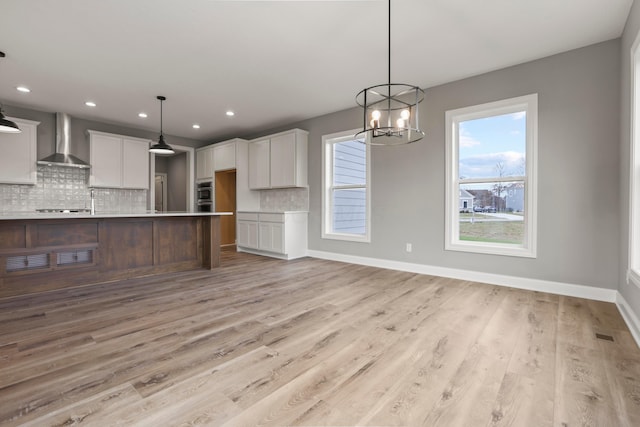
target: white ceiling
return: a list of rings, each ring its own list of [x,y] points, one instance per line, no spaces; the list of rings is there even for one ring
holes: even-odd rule
[[[164,94],[164,130],[167,134],[207,141],[244,135],[355,106],[354,96],[364,87],[387,82],[387,1],[338,1],[94,0],[2,0],[0,7],[0,50],[7,54],[0,62],[0,102],[138,128],[159,130],[159,103],[155,96]],[[425,88],[611,39],[620,37],[633,0],[393,0],[392,5],[392,80]],[[16,91],[18,85],[28,86],[33,92],[26,94]],[[89,99],[99,104],[92,109],[83,105]],[[227,108],[237,112],[233,119],[224,115]],[[142,120],[136,115],[143,110],[150,116]],[[191,128],[193,122],[202,125],[198,131]]]

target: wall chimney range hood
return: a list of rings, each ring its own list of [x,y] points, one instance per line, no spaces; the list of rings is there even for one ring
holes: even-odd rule
[[[63,113],[56,113],[56,140],[55,153],[36,162],[40,165],[85,168],[90,168],[90,165],[77,157],[70,153],[71,132],[70,123],[70,115]]]

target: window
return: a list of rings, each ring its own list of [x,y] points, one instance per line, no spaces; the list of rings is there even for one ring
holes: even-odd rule
[[[632,87],[631,92],[631,116],[630,121],[631,129],[630,142],[631,140],[630,155],[630,175],[629,180],[630,192],[629,233],[629,263],[627,275],[629,280],[640,288],[640,33],[632,46],[631,55],[631,83]]]
[[[323,208],[322,237],[325,238],[366,242],[370,242],[370,206],[369,187],[370,175],[369,146],[354,139],[355,131],[349,131],[323,136]]]
[[[536,257],[536,214],[537,94],[453,110],[446,112],[446,232],[445,249],[450,250],[528,257]]]

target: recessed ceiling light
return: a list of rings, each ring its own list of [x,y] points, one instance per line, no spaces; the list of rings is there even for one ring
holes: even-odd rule
[[[235,115],[234,111],[228,110],[227,112],[226,110],[226,115],[230,117]]]
[[[18,86],[16,89],[21,92],[26,93],[32,92],[31,91],[28,87],[22,86]]]
[[[194,124],[192,125],[193,129],[200,129],[200,125],[198,124]]]
[[[97,104],[95,102],[91,101],[87,101],[86,103],[85,101],[85,105],[91,107],[96,107]]]
[[[146,118],[148,117],[147,113],[142,112],[137,115],[141,118]]]

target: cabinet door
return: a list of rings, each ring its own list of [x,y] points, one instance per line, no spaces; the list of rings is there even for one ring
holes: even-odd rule
[[[234,169],[236,168],[236,143],[228,143],[218,146],[214,146],[213,152],[214,170],[216,171]]]
[[[272,242],[271,251],[284,254],[285,253],[284,240],[284,224],[280,223],[271,223],[271,240]]]
[[[14,184],[37,184],[36,162],[37,128],[38,122],[24,121],[11,118],[23,132],[14,134],[8,133],[0,133],[0,152],[2,152],[2,156],[0,156],[0,182]]]
[[[284,253],[284,236],[283,232],[284,228],[282,223],[260,222],[259,225],[259,249],[272,252]]]
[[[136,140],[125,139],[122,141],[123,147],[123,171],[122,188],[145,189],[149,189],[149,160],[148,143]]]
[[[92,134],[90,140],[90,160],[91,168],[90,185],[96,187],[120,188],[122,184],[122,138],[118,137],[98,134]]]
[[[270,168],[271,174],[271,187],[275,188],[282,187],[289,187],[296,186],[296,137],[295,133],[290,133],[271,138]]]
[[[270,140],[263,140],[249,143],[249,189],[257,189],[270,188]]]
[[[237,236],[237,242],[238,246],[257,249],[258,247],[258,223],[255,221],[238,221]]]
[[[258,224],[259,230],[259,236],[258,243],[259,243],[258,247],[262,250],[271,251],[272,244],[271,229],[271,224],[262,222]]]
[[[212,180],[214,175],[213,164],[213,147],[208,147],[203,149],[197,150],[196,155],[196,180],[203,180],[207,179]]]

